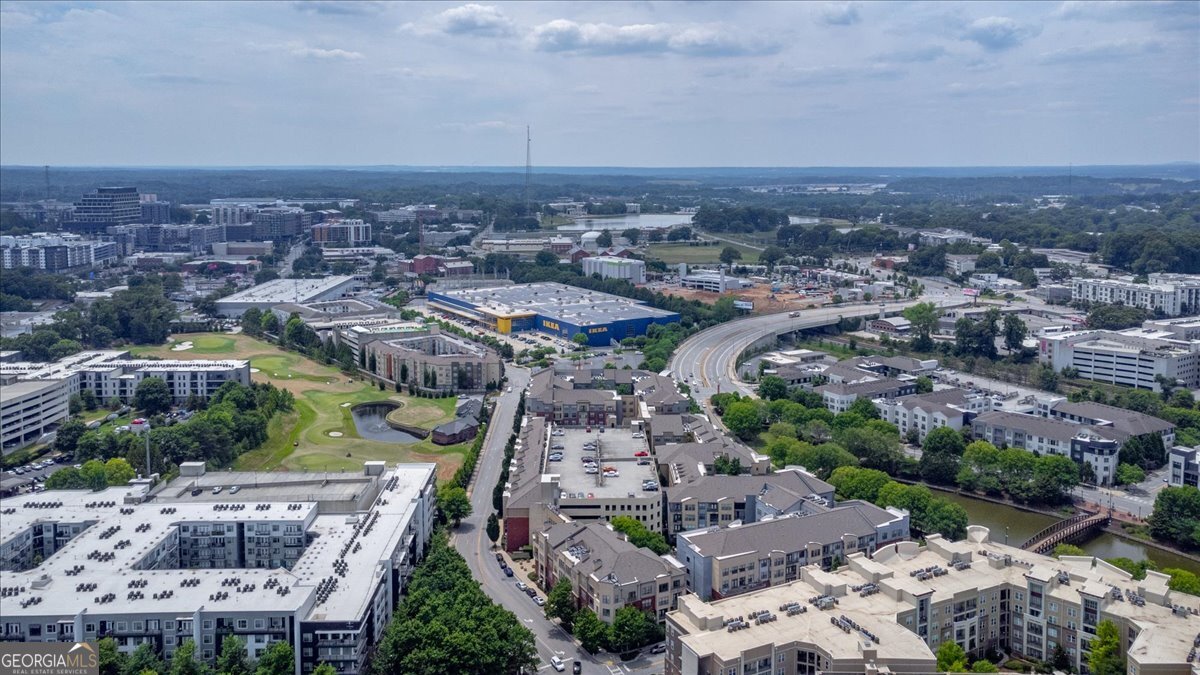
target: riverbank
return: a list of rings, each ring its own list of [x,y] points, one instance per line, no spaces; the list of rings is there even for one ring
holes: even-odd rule
[[[993,537],[999,542],[1004,534],[1004,542],[1018,547],[1027,539],[1055,521],[1070,517],[1070,513],[1020,504],[1007,500],[924,483],[919,483],[947,497],[967,509],[970,523],[987,526],[993,530]],[[1132,520],[1122,519],[1105,528],[1104,534],[1081,545],[1086,551],[1101,558],[1126,557],[1136,560],[1143,558],[1154,560],[1160,567],[1179,567],[1200,573],[1200,556],[1162,543],[1133,536],[1121,529],[1120,522],[1138,522],[1136,518]],[[1015,518],[994,509],[1010,510],[1015,513],[1025,513],[1038,518]],[[1099,508],[1090,508],[1089,512],[1098,512]],[[1008,542],[1009,534],[1016,535]],[[989,508],[978,508],[984,504]],[[1119,545],[1112,540],[1119,540]]]

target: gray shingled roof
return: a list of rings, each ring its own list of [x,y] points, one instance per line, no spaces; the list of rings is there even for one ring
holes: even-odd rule
[[[1001,411],[991,411],[980,414],[973,422],[991,426],[1024,431],[1027,435],[1031,434],[1045,438],[1068,442],[1085,429],[1100,437],[1116,440],[1112,430],[1106,430],[1102,427],[1079,425],[1055,419],[1051,419],[1033,415]]]
[[[753,552],[786,551],[797,550],[810,542],[824,544],[840,540],[843,535],[849,534],[856,537],[874,535],[877,527],[893,520],[895,516],[883,509],[869,504],[858,503],[809,516],[786,516],[760,522],[703,532],[683,533],[679,535],[694,545],[702,556],[729,556]]]
[[[1160,434],[1174,428],[1173,424],[1165,420],[1138,412],[1095,402],[1075,402],[1063,401],[1052,406],[1054,411],[1094,420],[1105,420],[1112,423],[1112,428],[1129,436],[1139,436],[1152,433]]]

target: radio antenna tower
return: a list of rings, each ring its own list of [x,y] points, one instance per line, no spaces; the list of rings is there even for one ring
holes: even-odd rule
[[[529,215],[530,205],[530,193],[532,166],[531,161],[531,137],[530,128],[527,124],[527,147],[525,171],[524,196],[525,207],[527,216]]]

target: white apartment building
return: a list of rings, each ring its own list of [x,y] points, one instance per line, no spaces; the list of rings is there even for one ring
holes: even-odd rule
[[[940,427],[948,427],[955,430],[961,430],[970,414],[994,410],[995,402],[988,396],[956,388],[893,398],[878,398],[873,401],[882,419],[896,426],[902,436],[908,435],[911,430],[916,430],[918,440],[922,443],[929,432]]]
[[[1131,329],[1119,332],[1099,330],[1064,333],[1039,337],[1039,358],[1042,363],[1051,365],[1057,372],[1067,367],[1077,369],[1080,377],[1107,383],[1159,391],[1161,387],[1154,377],[1159,375],[1177,380],[1184,386],[1194,388],[1200,385],[1200,341],[1186,341],[1153,337],[1162,334],[1152,330]]]
[[[1200,309],[1200,275],[1156,273],[1149,275],[1147,284],[1137,284],[1130,280],[1108,279],[1072,279],[1072,300],[1106,304],[1120,303],[1153,311],[1157,310],[1169,316],[1193,313]]]
[[[1167,479],[1170,486],[1188,486],[1200,488],[1200,448],[1175,447],[1170,450],[1168,459],[1169,471]]]
[[[381,638],[416,563],[423,556],[435,522],[436,493],[435,464],[403,464],[388,471],[382,462],[366,462],[362,472],[337,474],[205,472],[202,462],[181,465],[181,475],[148,500],[146,483],[100,490],[62,490],[0,501],[0,580],[6,593],[0,639],[9,642],[74,642],[113,637],[120,652],[129,653],[148,643],[167,660],[188,639],[195,641],[197,658],[213,664],[228,636],[242,638],[252,660],[277,641],[291,642],[295,653],[294,673],[306,674],[324,661],[347,675],[365,672],[366,660]]]
[[[372,225],[360,219],[339,219],[315,224],[310,228],[313,242],[323,247],[334,244],[339,245],[359,246],[369,244],[372,239]],[[392,253],[389,249],[388,254]]]
[[[1124,439],[1115,430],[1097,425],[1082,425],[1051,418],[1013,412],[993,411],[981,414],[972,421],[972,433],[975,438],[987,441],[997,447],[1021,448],[1039,454],[1055,454],[1069,457],[1078,464],[1090,466],[1095,480],[1087,480],[1098,485],[1112,485],[1119,461],[1118,454]]]
[[[253,204],[222,204],[212,203],[212,217],[211,222],[216,225],[237,225],[249,223],[259,208]]]
[[[627,280],[635,284],[644,284],[646,280],[646,269],[645,264],[642,260],[629,259],[612,256],[595,256],[582,259],[582,269],[584,274],[590,276],[597,273],[604,279],[614,278]]]
[[[185,361],[132,359],[127,351],[107,350],[82,352],[52,363],[0,362],[0,442],[6,453],[34,442],[66,418],[70,397],[89,388],[101,402],[116,398],[125,404],[131,402],[141,381],[149,376],[165,380],[176,403],[182,403],[192,396],[207,398],[229,380],[250,385],[249,361],[231,360],[217,361],[201,360]]]
[[[950,542],[935,534],[928,537],[924,547],[910,541],[882,547],[872,555],[852,554],[835,572],[804,566],[797,581],[709,603],[697,595],[681,596],[678,610],[667,614],[664,671],[667,675],[813,675],[817,673],[936,673],[936,651],[946,642],[958,643],[971,661],[982,658],[989,648],[1036,661],[1048,660],[1061,645],[1075,673],[1087,664],[1090,644],[1102,619],[1114,622],[1122,639],[1119,647],[1130,675],[1194,673],[1200,598],[1169,589],[1166,574],[1150,571],[1142,581],[1093,556],[1047,557],[991,541],[987,528],[972,526],[964,541]]]
[[[948,254],[946,257],[946,268],[948,273],[958,276],[964,275],[975,271],[978,255],[968,254]]]
[[[115,260],[118,254],[118,246],[113,242],[87,240],[75,234],[56,234],[36,233],[29,236],[0,236],[0,269],[28,268],[53,272],[86,267]]]

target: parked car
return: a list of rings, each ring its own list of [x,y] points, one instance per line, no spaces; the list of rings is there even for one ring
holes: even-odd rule
[[[573,675],[581,675],[582,671],[582,663],[577,660],[573,662],[572,671]]]
[[[506,577],[510,577],[510,578],[514,576],[514,572],[510,567],[506,566],[503,568],[504,574],[505,572]]]
[[[194,488],[191,492],[191,496],[197,496],[202,493],[203,490],[200,488]]]
[[[221,492],[223,488],[221,486],[217,486],[212,489],[212,494],[216,495],[220,493]]]
[[[650,650],[650,654],[660,654],[666,652],[666,646],[665,642],[654,645]]]
[[[496,560],[500,562],[504,562],[504,557],[502,552],[496,552],[495,555]]]
[[[558,672],[563,672],[565,669],[565,662],[559,657],[556,655],[551,657],[550,661],[550,665]]]
[[[525,591],[529,588],[527,584],[526,584],[522,581],[517,581],[516,583],[516,587],[520,590],[524,592]]]
[[[635,457],[648,457],[649,455],[650,454],[646,451],[639,451],[635,453],[634,454]]]
[[[543,606],[546,604],[546,600],[540,596],[534,596],[533,600],[535,604],[539,606]]]

